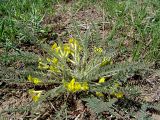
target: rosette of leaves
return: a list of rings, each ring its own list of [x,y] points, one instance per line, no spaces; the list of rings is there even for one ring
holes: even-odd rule
[[[82,93],[86,94],[82,97],[91,97],[91,96],[95,99],[93,96],[97,97],[100,100],[104,100],[109,102],[110,100],[114,99],[114,103],[111,104],[116,103],[118,99],[122,99],[126,97],[126,93],[128,93],[124,88],[124,84],[126,81],[128,76],[132,74],[135,70],[144,68],[144,64],[131,63],[127,62],[121,63],[114,63],[114,57],[116,56],[115,52],[107,52],[105,47],[100,46],[93,46],[89,49],[89,42],[85,42],[80,40],[76,40],[75,38],[71,37],[67,42],[63,43],[60,41],[50,46],[46,44],[43,47],[47,53],[46,57],[42,57],[39,59],[38,68],[41,70],[42,74],[41,78],[38,78],[30,76],[28,78],[29,81],[37,85],[42,84],[56,84],[57,87],[53,88],[50,92],[40,91],[37,92],[36,90],[32,89],[30,93],[34,101],[37,102],[42,98],[44,100],[49,95],[53,94],[53,97],[66,94],[66,95],[71,94],[78,95],[74,93]],[[88,104],[90,101],[90,99],[87,99]],[[54,93],[52,94],[52,90]],[[92,102],[92,97],[91,100]]]
[[[120,65],[116,64],[113,62],[113,58],[111,58],[115,55],[111,53],[106,53],[105,48],[94,46],[91,50],[87,49],[84,49],[84,46],[82,42],[77,40],[72,37],[71,37],[66,44],[61,42],[55,43],[50,47],[46,45],[44,47],[48,55],[46,58],[43,57],[39,59],[39,62],[38,67],[42,72],[44,77],[41,77],[45,79],[36,78],[32,78],[31,80],[31,76],[28,77],[29,81],[35,83],[33,84],[38,84],[55,83],[63,87],[66,91],[70,93],[74,93],[82,91],[87,91],[97,95],[98,96],[110,95],[119,98],[123,98],[124,94],[121,90],[121,82],[115,79],[116,78],[112,79],[113,76],[117,75],[120,71],[124,71],[129,69],[133,67],[133,65],[129,66],[128,64],[126,65],[122,64]]]

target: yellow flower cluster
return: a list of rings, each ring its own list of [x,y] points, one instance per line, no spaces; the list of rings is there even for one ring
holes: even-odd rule
[[[110,65],[108,64],[112,65],[113,63],[112,59],[110,57],[107,57],[103,58],[103,59],[100,66],[102,67],[106,65]]]
[[[35,91],[34,89],[30,89],[29,92],[29,93],[31,96],[34,102],[37,102],[39,99],[42,93],[42,91]]]
[[[42,62],[42,59],[39,59],[39,61],[38,68],[44,70],[48,70],[53,72],[60,73],[61,64],[59,64],[59,60],[58,58],[66,59],[70,62],[74,64],[75,63],[78,61],[74,61],[75,60],[80,60],[79,57],[80,59],[78,52],[80,52],[81,48],[81,47],[78,42],[78,41],[73,38],[70,38],[68,43],[58,45],[57,43],[54,43],[51,48],[51,49],[54,53],[55,54],[57,55],[57,59],[56,57],[50,58],[46,58],[46,61]],[[72,59],[73,58],[75,59],[73,60],[67,56],[72,55]]]
[[[39,85],[42,81],[40,79],[36,78],[34,78],[30,75],[29,74],[28,79],[29,81],[37,85],[38,83]]]
[[[59,57],[63,58],[67,58],[69,54],[73,55],[75,51],[76,52],[78,49],[78,52],[81,48],[78,42],[78,41],[73,38],[70,38],[68,43],[66,43],[60,46],[57,45],[57,43],[55,43],[52,45],[52,49],[58,56],[59,54]]]
[[[48,63],[41,62],[43,61],[40,59],[39,58],[38,68],[42,70],[49,70],[54,72],[58,72],[57,73],[61,71],[57,68],[58,62],[59,62],[57,58],[53,57],[54,58],[46,58],[46,61],[44,61]]]
[[[47,58],[47,61],[53,63],[53,64],[57,64],[58,63],[58,59],[54,57],[55,58],[49,59],[51,58]]]
[[[74,93],[75,92],[80,91],[83,90],[81,91],[86,91],[90,88],[89,87],[87,82],[81,82],[83,83],[77,82],[76,83],[74,78],[69,82],[64,83],[64,85],[69,92],[73,92]]]
[[[98,83],[104,83],[105,82],[105,78],[103,77],[100,78]]]
[[[58,66],[58,59],[54,57],[55,58],[49,59],[51,58],[47,58],[47,62],[49,62],[49,64],[50,64],[48,69],[50,70],[48,71],[57,72],[55,73],[60,73],[60,71],[57,66]]]
[[[78,41],[71,37],[69,40],[69,45],[72,50],[81,51],[82,49],[78,42]]]
[[[122,98],[124,96],[123,92],[117,92],[119,93],[114,93],[114,96],[118,98]]]
[[[48,66],[45,62],[44,64],[41,59],[39,59],[38,68],[39,69],[48,69],[49,68],[49,64]]]
[[[94,52],[97,53],[101,54],[103,51],[103,50],[100,46],[99,48],[95,47],[94,48]]]
[[[68,44],[64,44],[63,47],[58,46],[57,43],[54,43],[52,46],[52,50],[58,55],[62,58],[67,57],[68,57],[68,56],[71,52],[69,46],[66,45]]]

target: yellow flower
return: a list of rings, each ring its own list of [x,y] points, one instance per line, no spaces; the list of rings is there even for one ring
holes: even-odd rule
[[[64,44],[64,46],[63,47],[65,52],[70,52],[71,50],[69,44]]]
[[[81,90],[86,91],[89,89],[88,83],[87,82],[83,82],[81,86]]]
[[[100,47],[101,48],[94,47],[94,52],[97,53],[102,53],[103,51],[104,50]]]
[[[56,44],[58,43],[54,43],[51,48],[51,49],[56,51],[58,53],[61,48]]]
[[[34,89],[30,89],[29,92],[29,93],[31,96],[34,102],[37,102],[39,99],[41,95],[42,91],[35,91]]]
[[[79,82],[75,82],[75,79],[73,79],[68,83],[67,87],[68,91],[72,92],[76,92],[80,90],[81,90],[81,84]]]
[[[46,58],[47,61],[50,62],[51,62],[51,59],[50,58]]]
[[[69,45],[68,44],[64,44],[63,49],[63,53],[64,57],[66,57],[71,53],[71,49]]]
[[[38,68],[41,69],[48,69],[49,67],[50,66],[46,64],[41,62],[41,60],[38,64]]]
[[[55,58],[50,59],[52,58],[46,58],[48,62],[52,62],[53,64],[57,64],[58,63],[58,59],[54,57]]]
[[[76,44],[74,45],[78,44],[77,40],[72,37],[69,38],[69,43],[72,44]]]
[[[57,73],[61,71],[57,68],[53,66],[51,66],[50,65],[49,70],[53,72],[57,72]]]
[[[79,82],[75,82],[74,89],[75,92],[81,90],[81,84]]]
[[[40,79],[31,77],[31,75],[29,75],[28,78],[29,81],[32,82],[37,85],[38,84],[42,82]]]
[[[82,84],[78,82],[75,82],[75,81],[74,77],[69,83],[67,82],[64,83],[64,85],[69,92],[76,92],[81,90],[86,91],[89,89],[88,83],[87,82],[83,82]]]
[[[33,78],[33,83],[37,85],[38,84],[42,82],[42,81],[37,78]]]
[[[52,46],[52,50],[53,50],[58,47],[57,43],[54,43]]]
[[[103,58],[103,59],[100,66],[104,66],[109,64],[112,65],[113,64],[113,60],[112,62],[111,58],[105,57],[107,58]]]
[[[28,79],[31,83],[32,82],[32,78],[30,74],[28,77]]]
[[[96,95],[100,97],[103,97],[104,95],[104,94],[100,92],[96,92]]]
[[[77,41],[73,38],[70,38],[69,41],[70,42],[62,45],[63,46],[58,46],[57,43],[54,43],[51,48],[53,51],[57,53],[58,56],[59,54],[59,57],[64,58],[68,57],[69,54],[73,54],[76,50],[80,50],[80,46],[79,46]],[[48,61],[51,61],[49,58]]]
[[[98,83],[104,83],[105,82],[105,78],[103,77],[101,78],[100,78]]]
[[[77,40],[72,37],[69,39],[69,44],[71,47],[71,48],[75,50],[75,49],[79,51],[81,51],[81,49],[82,49]]]
[[[122,98],[124,94],[122,92],[119,92],[114,94],[117,98]]]
[[[58,59],[54,57],[52,60],[53,65],[54,64],[57,64],[58,63]]]
[[[68,91],[74,92],[75,84],[75,79],[73,79],[69,82],[71,83],[68,83],[67,87]]]
[[[68,44],[63,44],[62,46],[58,46],[55,42],[55,44],[53,44],[52,49],[53,50],[61,57],[68,57],[68,56],[71,52],[70,45]],[[55,58],[54,57],[54,62],[59,60]],[[51,61],[50,59],[49,61]]]

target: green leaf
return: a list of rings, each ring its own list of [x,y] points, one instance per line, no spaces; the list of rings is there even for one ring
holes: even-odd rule
[[[112,108],[112,105],[118,100],[116,99],[112,99],[108,102],[105,102],[95,97],[91,98],[85,98],[81,100],[88,102],[87,103],[86,105],[90,108],[92,109],[90,110],[94,110],[92,111],[98,114],[104,111],[108,111],[115,114]]]

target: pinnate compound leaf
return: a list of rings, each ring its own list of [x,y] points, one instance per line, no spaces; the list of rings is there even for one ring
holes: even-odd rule
[[[105,111],[108,111],[112,113],[114,112],[112,108],[113,106],[112,105],[118,100],[116,99],[112,99],[108,102],[105,102],[95,97],[91,98],[85,98],[81,100],[88,102],[85,104],[94,112],[98,114]]]

